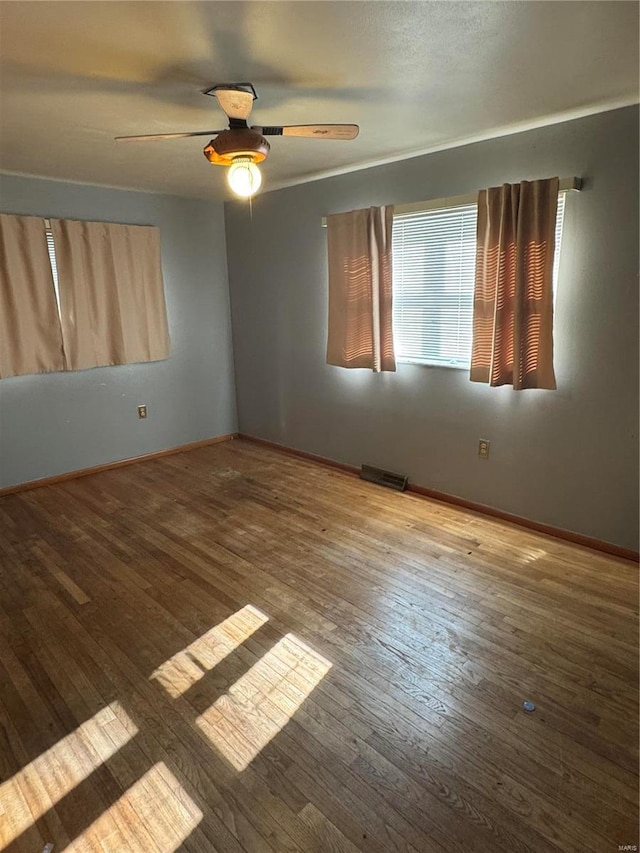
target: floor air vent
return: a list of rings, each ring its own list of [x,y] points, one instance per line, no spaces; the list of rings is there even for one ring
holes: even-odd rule
[[[403,491],[407,488],[408,477],[403,475],[387,471],[367,465],[362,464],[360,475],[361,479],[376,483],[381,485],[401,491]]]

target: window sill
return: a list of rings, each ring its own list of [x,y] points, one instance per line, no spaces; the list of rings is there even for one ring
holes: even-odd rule
[[[404,357],[396,357],[396,364],[406,364],[429,368],[443,368],[467,371],[471,370],[469,364],[462,364],[439,362],[429,362],[421,360]]]

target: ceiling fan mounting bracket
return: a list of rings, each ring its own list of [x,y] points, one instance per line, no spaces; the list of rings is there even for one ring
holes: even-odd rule
[[[252,95],[254,100],[258,100],[258,95],[252,83],[248,82],[244,82],[242,83],[217,84],[202,92],[203,94],[215,97],[215,92],[218,90],[225,90],[246,92]]]

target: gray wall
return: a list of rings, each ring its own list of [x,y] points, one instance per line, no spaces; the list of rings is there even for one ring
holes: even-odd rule
[[[5,212],[69,218],[156,225],[160,227],[164,279],[172,353],[166,361],[3,379],[0,383],[0,486],[6,486],[151,452],[231,432],[236,430],[235,400],[223,212],[222,205],[173,197],[3,175],[0,179],[0,209]],[[148,420],[137,419],[137,404],[148,404]]]
[[[231,202],[225,206],[239,425],[241,431],[355,465],[365,462],[406,473],[413,482],[548,524],[631,548],[638,544],[638,112],[632,107],[266,194],[255,199],[252,219],[246,205]],[[396,374],[375,375],[367,371],[342,369],[325,365],[327,298],[326,233],[319,222],[324,214],[385,203],[402,203],[468,193],[482,187],[554,175],[585,177],[585,191],[568,195],[555,323],[556,369],[559,391],[516,391],[470,383],[464,371],[401,364]],[[476,457],[479,437],[492,441],[489,461]]]

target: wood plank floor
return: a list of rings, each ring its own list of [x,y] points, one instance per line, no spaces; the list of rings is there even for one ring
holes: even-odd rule
[[[229,853],[442,853],[446,851],[599,853],[638,843],[637,782],[638,736],[637,627],[638,569],[626,562],[434,502],[386,490],[342,473],[242,441],[235,441],[0,498],[0,848],[17,853],[40,853],[47,841],[66,851],[172,853],[177,850]],[[533,714],[522,709],[524,699],[536,703]]]

